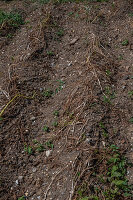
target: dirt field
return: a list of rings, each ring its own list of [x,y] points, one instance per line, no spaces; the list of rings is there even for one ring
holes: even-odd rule
[[[58,0],[53,1],[41,0],[20,0],[13,1],[0,1],[0,200],[121,200],[131,200],[133,197],[132,189],[133,179],[133,171],[132,167],[133,157],[133,64],[133,0],[98,0],[78,1]]]

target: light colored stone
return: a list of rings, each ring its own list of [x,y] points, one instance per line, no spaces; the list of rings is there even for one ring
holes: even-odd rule
[[[36,119],[33,115],[30,119],[32,121],[34,121]]]
[[[72,40],[71,39],[70,45],[72,45],[76,43],[79,38],[77,37],[75,38]]]
[[[49,157],[52,151],[51,150],[47,150],[46,153],[46,157]]]
[[[38,170],[35,168],[33,168],[32,171],[34,173]]]
[[[17,186],[19,183],[19,181],[17,180],[15,182]]]
[[[21,181],[23,178],[23,176],[19,176],[18,179],[19,180]]]

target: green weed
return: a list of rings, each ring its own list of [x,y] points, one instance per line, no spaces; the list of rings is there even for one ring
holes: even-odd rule
[[[107,68],[106,73],[106,75],[109,76],[111,75],[110,69],[109,71]]]
[[[133,117],[128,121],[131,123],[133,123]]]
[[[51,51],[47,51],[47,55],[52,56],[54,56],[54,53]]]
[[[131,13],[127,14],[131,17],[133,17],[133,13]]]
[[[132,166],[124,156],[119,147],[113,144],[109,146],[103,151],[101,151],[101,155],[99,158],[100,152],[96,152],[95,154],[96,160],[98,157],[98,159],[97,163],[99,163],[99,161],[103,160],[103,161],[98,168],[97,164],[96,164],[92,170],[92,175],[91,174],[90,180],[92,185],[91,186],[91,187],[88,192],[88,185],[90,188],[90,182],[88,183],[84,182],[79,188],[77,192],[77,196],[78,194],[80,200],[86,199],[87,200],[91,199],[99,200],[104,199],[109,200],[124,199],[127,197],[131,197],[130,200],[132,197],[132,188],[131,184],[130,186],[126,177],[127,173],[127,168]],[[105,129],[105,126],[102,122],[98,125],[103,129]],[[83,184],[87,184],[84,188]],[[87,195],[88,193],[92,195],[89,196]],[[94,181],[94,184],[93,185],[93,181]],[[92,176],[92,178],[92,182],[91,179]],[[92,192],[93,194],[90,193]]]
[[[45,125],[42,130],[48,133],[49,131],[50,133],[50,130],[48,126],[46,125]]]
[[[59,111],[57,110],[56,109],[53,113],[53,114],[55,117],[59,117]]]
[[[110,98],[108,98],[108,97],[104,95],[103,97],[103,101],[106,103],[112,104],[111,103]]]
[[[68,15],[69,16],[73,15],[75,13],[73,12],[69,12]]]
[[[128,180],[126,178],[127,169],[128,165],[127,159],[121,154],[118,147],[114,145],[112,145],[111,148],[113,151],[114,152],[112,156],[109,157],[111,158],[107,160],[108,164],[107,180],[110,184],[111,188],[103,192],[104,196],[110,200],[115,200],[116,198],[117,197],[122,195],[125,196],[131,196],[131,187],[128,183]]]
[[[47,98],[53,97],[52,96],[54,92],[51,90],[49,89],[45,91],[41,94]]]
[[[8,26],[11,27],[18,28],[19,26],[24,24],[24,20],[23,20],[21,15],[19,13],[13,12],[8,13],[3,11],[0,11],[0,25],[1,25],[3,26],[0,26],[4,28]]]
[[[61,29],[57,31],[56,34],[58,37],[62,37],[64,35],[64,31],[65,30]]]
[[[19,197],[18,200],[25,200],[25,196],[21,196],[23,197]]]
[[[96,196],[92,195],[93,196],[89,196],[88,199],[89,200],[98,200],[100,199]]]
[[[58,83],[59,81],[59,86],[54,90],[56,91],[54,91],[50,89],[46,90],[41,94],[47,98],[49,98],[58,93],[59,93],[59,90],[60,92],[63,88],[63,84],[64,86],[65,82],[61,80],[57,80]]]
[[[33,140],[34,148],[33,146],[34,150],[35,151],[36,151],[40,153],[44,151],[45,149],[44,145],[39,143],[37,140]]]
[[[59,85],[58,88],[55,89],[55,94],[56,94],[63,89],[63,84],[64,86],[65,82],[61,80],[57,80],[58,83],[59,81]]]
[[[33,154],[33,148],[30,146],[25,145],[24,150],[24,151],[30,155]]]
[[[38,141],[37,140],[33,140],[34,145],[35,144],[38,144]]]
[[[73,112],[69,114],[69,118],[70,120],[74,119],[74,112]]]
[[[58,126],[58,122],[56,121],[54,121],[53,124],[54,127],[57,127]]]
[[[10,39],[14,36],[11,34],[9,34],[8,33],[7,38],[11,38]]]
[[[105,88],[105,94],[107,94],[103,96],[103,101],[106,103],[111,104],[111,100],[115,98],[115,93],[111,91],[112,90],[108,87]]]
[[[127,39],[122,42],[122,46],[126,46],[130,43],[129,42]]]
[[[131,91],[129,92],[128,93],[129,96],[133,96],[133,91]]]
[[[39,153],[44,151],[45,149],[43,145],[42,144],[38,144],[36,148],[36,149]]]
[[[78,18],[79,17],[79,13],[76,13],[75,16],[75,18]]]
[[[112,3],[112,8],[115,8],[115,2]]]
[[[54,40],[56,41],[60,41],[61,37],[64,36],[64,30],[62,29],[58,29],[57,32],[55,32]]]
[[[84,198],[80,198],[80,200],[88,200],[88,197],[82,197]]]
[[[47,141],[45,144],[47,147],[53,149],[54,147],[54,143],[53,145],[52,141]]]
[[[121,55],[119,55],[118,59],[121,60],[123,60],[123,56]]]

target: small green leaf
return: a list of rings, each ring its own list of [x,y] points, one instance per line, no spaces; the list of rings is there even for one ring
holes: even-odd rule
[[[38,142],[36,139],[34,140],[33,141],[34,144],[38,144]]]
[[[123,175],[119,172],[113,172],[111,177],[121,177]]]
[[[42,130],[46,132],[49,132],[50,131],[49,127],[45,125]]]
[[[28,147],[28,153],[31,154],[32,154],[32,147]]]
[[[45,144],[47,147],[53,149],[54,147],[54,143],[53,145],[52,141],[47,141]]]
[[[59,117],[59,111],[56,110],[53,112],[54,116]]]
[[[54,56],[54,53],[51,51],[47,51],[47,55],[52,56]]]
[[[133,123],[133,117],[128,121],[131,123]]]
[[[111,74],[110,70],[107,69],[106,71],[106,75],[110,76]]]
[[[131,17],[133,17],[133,13],[131,13],[127,14]]]
[[[24,151],[31,155],[33,152],[33,150],[31,146],[25,146]]]
[[[131,91],[129,92],[128,93],[129,96],[133,96],[133,91]]]
[[[18,200],[25,200],[25,197],[23,196],[21,197],[19,197]]]
[[[118,170],[118,168],[115,164],[112,168],[112,173]]]
[[[38,144],[37,148],[36,149],[39,153],[44,151],[45,148],[44,147],[42,144]]]
[[[99,126],[103,129],[105,129],[105,127],[102,121],[101,123],[100,121]]]
[[[58,126],[58,122],[56,121],[54,121],[53,124],[54,127],[57,127]]]
[[[127,46],[129,43],[129,41],[127,39],[123,41],[122,44],[123,46]]]
[[[79,172],[77,172],[77,176],[79,177],[81,173]]]
[[[83,192],[82,191],[80,188],[78,191],[79,196],[82,197]],[[81,200],[82,200],[82,199],[81,198]]]
[[[83,197],[85,198],[81,198],[80,200],[88,200],[88,197]]]
[[[128,197],[133,196],[129,193],[124,193],[124,197]]]
[[[117,186],[122,186],[128,184],[124,181],[122,180],[114,180],[113,183]]]
[[[43,92],[42,95],[48,98],[53,97],[51,96],[55,93],[51,90],[47,90]]]

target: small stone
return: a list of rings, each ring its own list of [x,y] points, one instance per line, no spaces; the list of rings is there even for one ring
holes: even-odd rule
[[[23,178],[23,176],[19,176],[18,179],[19,180],[21,181]]]
[[[127,66],[125,68],[127,72],[129,70],[130,66]]]
[[[72,65],[72,61],[68,63],[68,67]]]
[[[25,194],[26,198],[28,195],[28,190]]]
[[[33,121],[32,124],[33,125],[37,122]]]
[[[37,199],[40,199],[42,197],[38,196],[37,195]]]
[[[70,45],[72,45],[76,43],[79,38],[77,37],[73,39],[70,43]]]
[[[43,88],[40,88],[40,92],[44,91],[43,90]]]
[[[30,119],[32,121],[34,121],[36,119],[33,115]]]
[[[49,157],[52,151],[51,150],[47,150],[46,153],[46,157]]]
[[[106,142],[102,141],[103,146],[105,147],[105,143]]]
[[[88,143],[90,143],[91,139],[90,138],[86,138],[85,142]]]
[[[125,84],[123,87],[122,85],[122,89],[125,89],[126,88]]]
[[[19,181],[17,180],[15,182],[17,186],[19,183]]]
[[[79,75],[83,74],[82,73],[82,71],[79,71]]]
[[[32,171],[34,173],[38,170],[35,168],[33,168]]]

